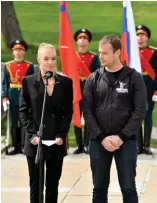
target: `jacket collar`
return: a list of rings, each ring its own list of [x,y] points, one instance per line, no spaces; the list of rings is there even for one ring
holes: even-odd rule
[[[132,74],[132,73],[136,70],[125,65],[123,65],[124,69],[120,74],[117,80],[118,81],[122,80],[125,76]],[[109,84],[109,82],[108,78],[104,69],[104,67],[102,67],[98,69],[98,73],[100,74],[103,79],[105,79]]]
[[[123,65],[124,69],[119,76],[117,80],[118,81],[122,80],[122,79],[126,76],[131,74],[136,70],[125,65]]]
[[[39,84],[42,79],[41,72],[40,71],[36,73],[36,76],[34,82],[35,83],[37,84],[38,82]],[[56,73],[55,76],[56,84],[57,84],[62,82],[62,77],[60,75]]]
[[[102,78],[104,79],[109,83],[110,83],[107,76],[105,71],[104,68],[105,67],[100,67],[102,68],[98,69],[98,71]]]
[[[39,83],[41,79],[41,72],[40,71],[36,73],[36,76],[34,81],[35,83]]]

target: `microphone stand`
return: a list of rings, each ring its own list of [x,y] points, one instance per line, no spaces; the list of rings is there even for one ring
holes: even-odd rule
[[[44,115],[45,109],[46,97],[48,82],[48,78],[46,78],[45,88],[44,95],[42,111],[41,120],[39,128],[39,132],[38,130],[37,134],[39,138],[38,146],[37,149],[37,153],[35,159],[35,164],[39,166],[39,203],[43,203],[43,197],[44,181],[44,168],[43,151],[42,143],[43,135],[43,130],[44,124],[43,126]]]

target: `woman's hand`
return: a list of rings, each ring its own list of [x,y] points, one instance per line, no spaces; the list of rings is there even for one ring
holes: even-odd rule
[[[39,138],[40,137],[36,136],[31,140],[31,142],[33,145],[37,145],[39,142]]]
[[[62,145],[63,144],[63,140],[60,138],[56,138],[56,144],[58,145]]]

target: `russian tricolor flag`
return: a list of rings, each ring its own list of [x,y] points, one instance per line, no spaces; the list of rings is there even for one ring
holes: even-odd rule
[[[141,65],[139,53],[139,50],[136,37],[135,26],[134,20],[131,3],[130,2],[129,0],[125,1],[123,1],[123,17],[122,36],[122,46],[121,57],[121,61],[123,62],[130,67],[141,73]]]

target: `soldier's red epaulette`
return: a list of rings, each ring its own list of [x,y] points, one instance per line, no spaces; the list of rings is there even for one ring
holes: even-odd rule
[[[6,66],[10,64],[14,63],[14,60],[10,60],[12,61],[9,61],[5,63],[6,65]]]
[[[152,46],[148,46],[149,48],[153,50],[157,50],[157,47]]]
[[[89,51],[90,54],[97,55],[95,52]]]
[[[27,63],[32,64],[32,62],[25,60],[23,60]]]

